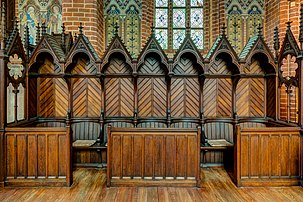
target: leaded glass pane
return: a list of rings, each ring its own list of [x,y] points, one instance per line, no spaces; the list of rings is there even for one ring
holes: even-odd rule
[[[191,9],[191,28],[203,28],[203,9],[201,8],[195,8]]]
[[[156,7],[168,7],[168,0],[156,0]]]
[[[182,43],[185,37],[185,30],[173,30],[173,49],[178,49],[179,47]]]
[[[191,36],[193,41],[196,45],[198,49],[203,49],[203,30],[191,30]]]
[[[156,29],[155,32],[155,36],[159,43],[163,49],[167,49],[168,45],[168,33],[167,29]]]
[[[176,7],[185,7],[186,5],[186,0],[173,0],[173,6]]]
[[[173,27],[176,28],[185,28],[186,23],[185,10],[186,9],[173,9]]]
[[[168,27],[168,9],[156,9],[156,27],[159,28],[164,28]]]
[[[191,0],[191,6],[202,7],[203,5],[203,0]]]

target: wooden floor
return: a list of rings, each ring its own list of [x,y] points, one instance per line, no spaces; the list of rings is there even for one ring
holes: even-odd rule
[[[137,201],[166,201],[179,202],[202,201],[230,201],[263,201],[303,201],[303,188],[299,187],[256,188],[236,188],[233,184],[223,168],[203,168],[201,174],[204,178],[204,183],[202,188],[168,188],[162,187],[156,188],[144,188],[140,187],[130,188],[125,187],[115,188],[106,188],[105,184],[106,178],[106,170],[86,169],[77,169],[74,173],[74,185],[70,188],[8,188],[0,189],[0,201],[59,201],[106,201],[110,202]]]

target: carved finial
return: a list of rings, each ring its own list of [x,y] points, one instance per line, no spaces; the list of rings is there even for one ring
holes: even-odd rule
[[[28,25],[26,25],[25,30],[25,40],[24,38],[25,44],[26,54],[27,56],[27,60],[29,60],[29,56],[30,58],[29,53],[29,47],[30,43],[29,34],[29,29]]]
[[[222,31],[222,36],[225,36],[226,34],[226,28],[227,28],[224,22],[223,25],[221,29]]]
[[[191,30],[189,22],[187,22],[186,27],[186,35],[189,36],[191,35]]]
[[[80,26],[78,27],[79,29],[79,35],[83,35],[83,30],[84,26],[83,28],[81,21],[80,23]]]
[[[300,15],[300,24],[299,28],[300,26],[299,37],[299,41],[301,44],[302,47],[303,45],[302,46],[303,42],[303,4],[301,4]]]
[[[119,27],[117,22],[116,21],[114,28],[115,33],[114,33],[116,37],[118,35]]]
[[[290,30],[292,21],[287,21],[289,22],[286,22],[287,25],[287,29]]]
[[[13,30],[18,30],[18,22],[20,21],[18,21],[16,16],[15,15],[13,22]]]
[[[2,33],[4,41],[6,40],[6,33],[7,35],[6,26],[6,12],[5,3],[6,2],[2,1],[2,8],[1,19],[2,17],[1,21],[1,25]]]
[[[42,36],[45,36],[46,34],[46,25],[44,21],[42,24]]]
[[[74,33],[74,40],[77,41],[77,35],[78,34]]]
[[[61,45],[64,52],[65,52],[65,26],[63,22],[62,27],[61,40],[61,44],[63,45]]]
[[[259,22],[258,28],[257,26],[258,32],[258,36],[262,36],[262,32],[263,28]]]
[[[38,44],[41,38],[39,37],[41,37],[40,34],[41,28],[39,22],[36,27],[37,32],[36,33],[36,44]]]
[[[153,23],[152,22],[151,29],[151,33],[153,37],[155,34],[155,27]]]
[[[274,48],[277,52],[279,50],[280,46],[279,34],[278,27],[275,27],[274,32]]]

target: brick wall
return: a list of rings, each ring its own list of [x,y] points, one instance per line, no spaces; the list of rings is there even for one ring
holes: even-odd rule
[[[105,48],[104,28],[103,11],[103,0],[62,0],[62,4],[63,18],[62,20],[65,24],[67,32],[77,33],[78,33],[78,27],[81,21],[82,22],[84,29],[83,28],[84,33],[89,39],[96,51],[101,56]]]
[[[300,6],[303,2],[303,0],[294,0],[290,1],[286,0],[266,0],[265,7],[265,38],[271,49],[274,53],[273,45],[274,31],[275,26],[279,28],[280,44],[282,45],[287,27],[286,22],[291,21],[291,29],[293,33],[296,40],[298,40],[299,30]],[[295,76],[295,71],[298,66],[295,62],[293,58],[289,57],[283,60],[283,64],[284,64],[281,68],[283,72],[283,76]],[[289,108],[291,122],[297,121],[296,119],[297,113],[296,115],[297,110],[296,101],[297,103],[296,89],[292,88],[290,93],[289,102],[290,110]],[[280,104],[280,119],[287,120],[287,102],[288,98],[285,87],[281,87]]]
[[[151,32],[151,28],[153,24],[154,20],[154,0],[143,0],[142,3],[142,13],[141,30],[141,47],[142,49],[145,45],[147,41],[150,36]]]

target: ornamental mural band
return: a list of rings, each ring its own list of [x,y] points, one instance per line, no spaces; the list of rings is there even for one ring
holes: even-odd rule
[[[36,28],[39,24],[41,26],[44,22],[47,29],[48,34],[55,33],[60,33],[62,30],[62,0],[18,0],[18,14],[20,21],[20,32],[22,39],[24,39],[24,35],[26,24],[29,29],[29,35],[30,44],[35,44],[36,34]]]

